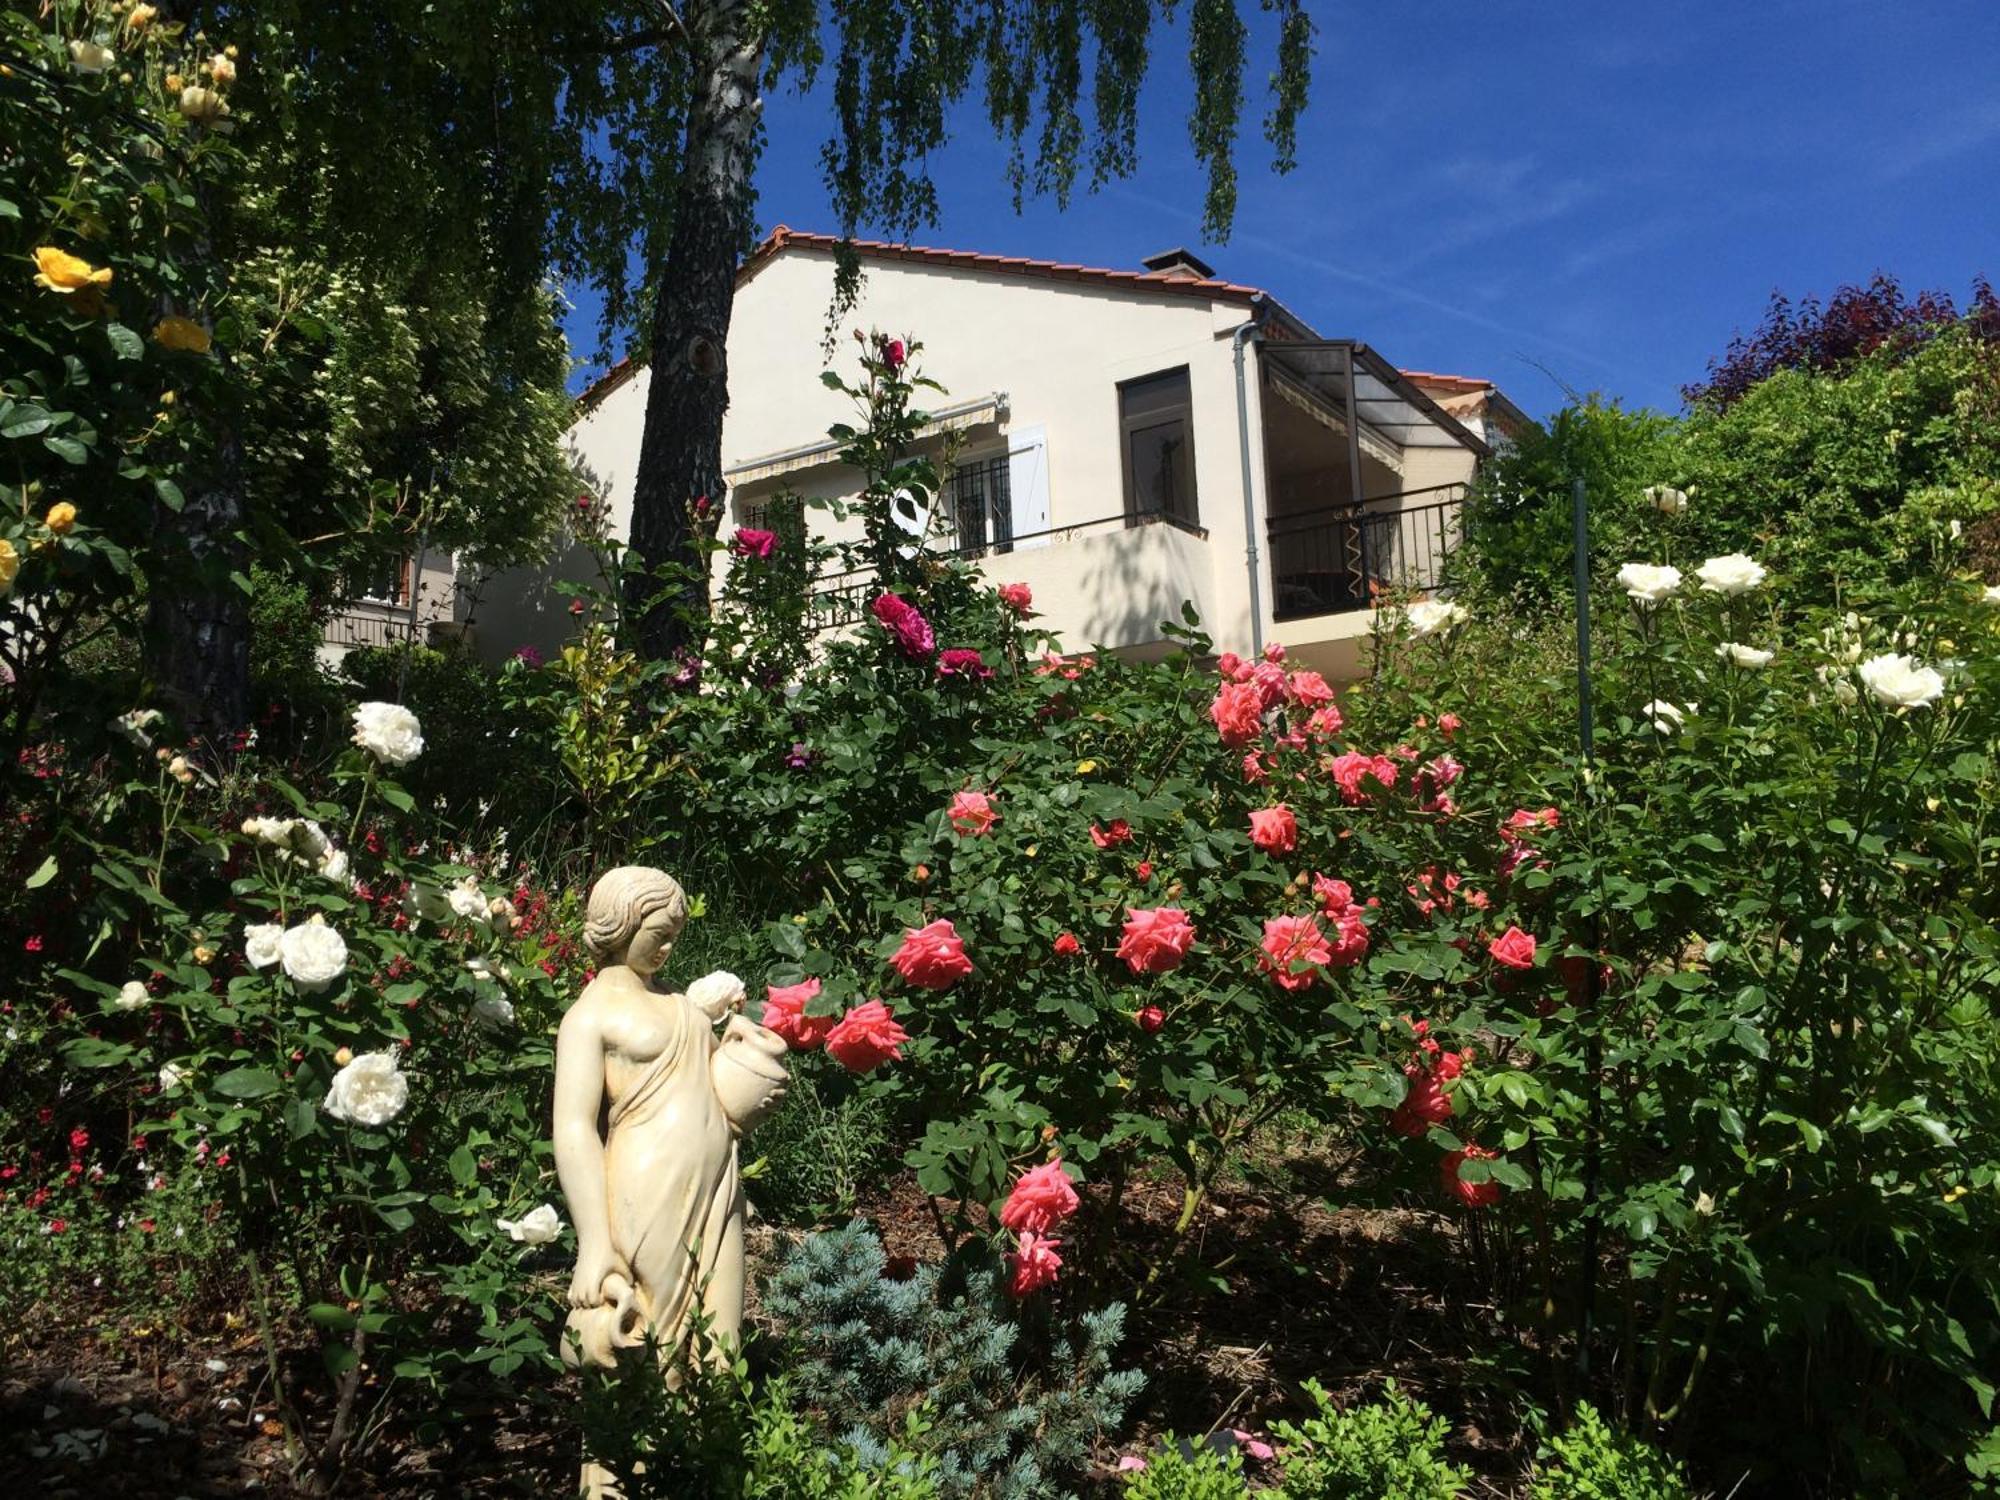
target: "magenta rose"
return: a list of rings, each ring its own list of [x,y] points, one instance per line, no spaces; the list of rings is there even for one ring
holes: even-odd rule
[[[870,606],[871,612],[893,638],[903,655],[913,660],[928,660],[936,651],[935,635],[929,622],[915,607],[897,595],[885,592],[874,599]]]

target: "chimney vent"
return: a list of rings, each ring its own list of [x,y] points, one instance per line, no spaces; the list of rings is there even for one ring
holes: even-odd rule
[[[1212,280],[1215,274],[1213,268],[1185,247],[1175,247],[1146,257],[1142,262],[1148,273],[1166,279],[1189,280]]]

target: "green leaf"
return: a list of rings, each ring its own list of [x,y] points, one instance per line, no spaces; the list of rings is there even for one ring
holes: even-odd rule
[[[59,870],[58,860],[53,856],[48,856],[36,870],[27,879],[24,884],[26,889],[37,889],[47,884]]]
[[[14,407],[4,415],[0,415],[0,437],[10,438],[24,438],[46,432],[54,423],[51,414],[43,408],[24,404]]]
[[[387,781],[380,781],[376,789],[381,798],[400,811],[407,813],[412,812],[415,807],[414,798],[397,784]]]
[[[138,334],[121,323],[113,322],[106,325],[106,334],[114,352],[120,359],[130,361],[142,358],[144,350],[143,342]]]
[[[89,451],[83,443],[73,438],[57,436],[44,436],[44,445],[48,450],[72,465],[80,466],[88,462]]]
[[[155,477],[154,482],[155,491],[160,501],[177,514],[184,508],[185,500],[182,491],[172,480],[162,477]]]
[[[262,1098],[276,1092],[283,1086],[276,1074],[267,1069],[250,1067],[240,1067],[224,1073],[215,1079],[213,1086],[216,1092],[228,1098],[248,1100]]]
[[[355,1316],[336,1304],[321,1302],[307,1306],[306,1315],[316,1324],[333,1332],[347,1332],[352,1330],[355,1324]]]

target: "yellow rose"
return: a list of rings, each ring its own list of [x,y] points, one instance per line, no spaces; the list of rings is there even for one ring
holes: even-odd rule
[[[209,59],[208,68],[211,79],[217,87],[226,87],[235,81],[237,74],[235,63],[227,56],[218,52]]]
[[[33,252],[38,269],[37,284],[50,290],[65,294],[106,286],[112,279],[112,269],[94,267],[84,260],[55,247],[41,246]]]
[[[176,72],[169,72],[162,83],[168,93],[178,93],[182,87],[183,80],[180,74]]]
[[[158,13],[156,5],[142,2],[135,4],[126,19],[125,24],[128,30],[135,31],[142,30],[156,18]]]
[[[5,538],[0,538],[0,596],[10,591],[18,574],[21,560],[19,553],[11,541]]]
[[[216,123],[229,114],[229,105],[220,93],[199,85],[189,85],[180,92],[179,109],[186,118],[198,124]]]
[[[49,509],[45,518],[45,524],[49,530],[57,535],[67,535],[74,526],[78,514],[76,506],[69,502],[58,502]]]
[[[199,323],[178,315],[170,315],[159,322],[153,333],[154,340],[165,348],[173,351],[206,354],[210,349],[212,340],[208,331]]]

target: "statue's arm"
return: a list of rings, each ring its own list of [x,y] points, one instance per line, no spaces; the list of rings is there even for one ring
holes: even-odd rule
[[[629,1277],[611,1245],[604,1144],[598,1133],[598,1118],[603,1100],[604,1040],[592,1009],[579,1002],[564,1016],[557,1038],[552,1137],[557,1171],[577,1234],[578,1260],[568,1299],[574,1307],[598,1306],[604,1299],[603,1281],[614,1272]]]

